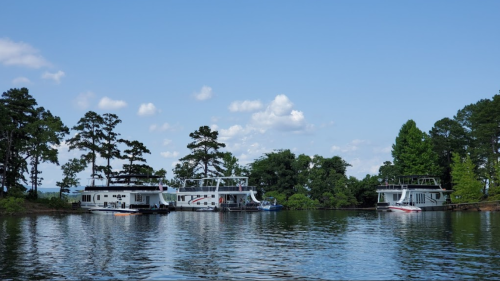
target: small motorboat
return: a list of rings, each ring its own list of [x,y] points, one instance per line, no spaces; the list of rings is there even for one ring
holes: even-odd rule
[[[415,206],[407,205],[402,205],[396,204],[396,205],[388,207],[390,211],[395,212],[400,212],[409,213],[420,212],[423,210],[420,208]]]
[[[280,211],[283,207],[283,205],[277,204],[276,198],[270,197],[262,201],[259,207],[260,210],[265,211]]]

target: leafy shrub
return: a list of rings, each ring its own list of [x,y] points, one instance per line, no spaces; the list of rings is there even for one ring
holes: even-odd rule
[[[318,202],[317,200],[313,200],[303,194],[295,194],[290,197],[286,203],[286,207],[292,210],[299,210],[314,209],[318,206]]]
[[[48,200],[45,201],[48,201],[48,206],[51,208],[57,209],[61,209],[68,208],[69,206],[67,202],[65,200],[54,197],[53,197]]]
[[[23,205],[24,203],[24,198],[8,197],[0,200],[0,208],[4,210],[2,211],[7,214],[11,214],[18,213],[25,211],[25,209]]]

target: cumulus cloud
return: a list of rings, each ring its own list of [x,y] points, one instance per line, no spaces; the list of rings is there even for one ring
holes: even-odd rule
[[[162,157],[167,158],[174,158],[178,157],[179,153],[179,152],[176,151],[172,152],[168,151],[166,152],[162,152],[160,153]]]
[[[172,127],[169,123],[165,123],[161,125],[154,124],[150,125],[149,129],[151,132],[156,131],[161,132],[166,131],[172,129]]]
[[[222,141],[226,141],[238,135],[239,135],[243,134],[245,130],[244,129],[242,126],[238,125],[234,125],[227,129],[221,129],[219,132],[220,136],[219,136]]]
[[[293,109],[293,104],[286,95],[278,95],[264,111],[257,112],[252,115],[252,121],[256,128],[263,132],[270,128],[281,130],[304,131],[311,127],[305,122],[305,118],[303,112]]]
[[[65,73],[63,71],[59,71],[55,73],[53,73],[45,72],[42,76],[43,79],[52,80],[58,84],[60,83],[61,78],[65,76]]]
[[[37,69],[38,68],[50,66],[50,63],[43,58],[39,53],[39,51],[28,44],[21,42],[15,42],[7,38],[0,38],[0,63],[9,66],[20,66]]]
[[[14,84],[30,84],[31,82],[28,78],[24,77],[19,77],[15,78],[12,82]]]
[[[127,104],[125,101],[119,100],[113,100],[107,97],[104,97],[99,101],[98,106],[99,108],[104,110],[108,110],[119,109],[127,106]]]
[[[137,113],[140,116],[145,116],[157,114],[158,110],[153,103],[145,103],[141,104]]]
[[[232,112],[250,112],[254,111],[259,110],[263,107],[263,105],[260,100],[252,101],[247,100],[243,101],[235,101],[230,104],[229,109]]]
[[[194,96],[196,100],[201,101],[207,100],[212,98],[213,96],[212,88],[208,86],[203,86],[200,91],[201,92],[195,93],[194,92]]]
[[[172,140],[168,139],[164,139],[163,141],[163,145],[166,146],[168,146],[171,142],[172,144]]]
[[[95,96],[93,92],[87,91],[89,92],[80,93],[76,98],[74,101],[74,103],[76,106],[77,107],[83,110],[84,110],[90,107],[91,100],[93,100]]]

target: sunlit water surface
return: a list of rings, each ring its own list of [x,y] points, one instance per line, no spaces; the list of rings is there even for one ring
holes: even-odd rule
[[[0,278],[21,280],[32,279],[71,279],[80,280],[135,279],[160,280],[233,279],[266,280],[319,279],[323,280],[342,279],[398,279],[500,279],[500,212],[425,212],[416,214],[378,213],[374,211],[282,211],[276,212],[242,213],[173,212],[167,215],[133,216],[121,217],[86,214],[49,216],[45,215],[8,218],[0,218]]]

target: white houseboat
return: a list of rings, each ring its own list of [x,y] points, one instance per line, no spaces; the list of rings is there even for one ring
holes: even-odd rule
[[[214,211],[258,211],[258,205],[254,203],[261,203],[255,199],[255,187],[248,186],[248,177],[238,176],[233,176],[229,177],[212,177],[197,179],[185,179],[183,186],[178,189],[176,201],[175,210],[187,210],[191,211],[202,210],[208,210],[212,207]]]
[[[377,210],[382,211],[388,211],[400,209],[404,209],[408,210],[412,207],[417,207],[424,211],[432,211],[445,210],[446,208],[445,204],[450,203],[450,194],[453,190],[446,190],[442,188],[439,182],[439,178],[435,176],[421,175],[412,175],[408,176],[398,176],[395,183],[390,183],[386,180],[384,184],[378,186],[376,191],[378,194]]]
[[[149,214],[164,214],[169,212],[169,207],[163,196],[163,187],[161,183],[157,183],[159,177],[148,175],[119,175],[108,178],[108,182],[101,184],[96,184],[97,179],[90,179],[90,185],[86,186],[81,195],[81,207],[88,209],[90,213],[103,214],[136,213]]]

